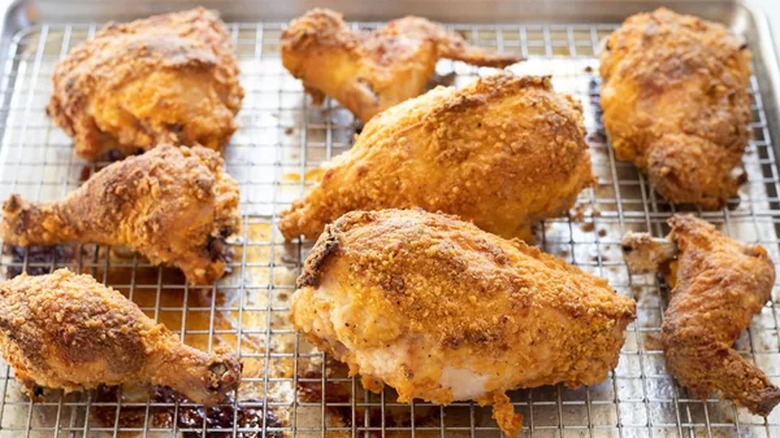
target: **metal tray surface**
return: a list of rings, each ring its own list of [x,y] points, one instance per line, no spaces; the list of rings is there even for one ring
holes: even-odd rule
[[[164,390],[130,386],[66,395],[50,390],[42,403],[24,397],[8,365],[0,365],[0,437],[174,437],[359,437],[500,437],[489,410],[465,401],[442,407],[423,402],[397,403],[392,389],[378,395],[368,393],[341,365],[324,356],[292,331],[286,317],[295,280],[311,243],[285,243],[276,227],[279,212],[311,186],[318,164],[349,148],[358,125],[351,114],[329,98],[321,108],[313,106],[299,83],[280,65],[278,39],[288,19],[312,6],[311,2],[233,2],[204,2],[225,12],[238,52],[246,96],[238,120],[241,125],[226,152],[227,171],[240,182],[243,234],[236,245],[231,275],[209,287],[188,287],[176,270],[158,268],[126,250],[89,244],[25,249],[5,246],[0,262],[0,280],[25,270],[36,275],[63,266],[91,275],[122,292],[189,343],[205,350],[226,344],[240,353],[245,363],[245,382],[233,399],[210,411],[180,401]],[[446,21],[476,44],[526,56],[528,61],[511,67],[516,73],[552,74],[556,90],[572,94],[583,102],[597,185],[581,194],[576,208],[568,216],[547,221],[536,229],[538,244],[545,250],[610,281],[612,288],[638,301],[638,318],[629,328],[618,366],[603,383],[574,390],[553,386],[511,392],[511,399],[525,418],[522,437],[780,437],[780,409],[765,420],[716,397],[703,401],[694,398],[667,375],[658,339],[669,288],[659,277],[629,275],[620,253],[620,237],[629,230],[666,234],[665,218],[678,211],[689,211],[708,219],[734,238],[764,244],[775,261],[779,261],[780,183],[777,161],[777,64],[765,20],[745,5],[729,2],[676,1],[666,4],[727,23],[746,38],[755,55],[751,92],[753,99],[753,138],[744,159],[749,180],[726,208],[712,213],[668,204],[654,193],[632,164],[615,161],[600,121],[597,46],[628,14],[659,6],[647,1],[556,1],[543,4],[480,0],[443,7],[441,2],[322,3],[370,20],[353,24],[367,29],[404,13],[422,14]],[[74,156],[71,141],[45,114],[53,65],[74,46],[91,36],[108,18],[129,18],[192,6],[182,1],[108,3],[89,1],[76,4],[15,2],[9,8],[4,21],[0,70],[0,199],[13,192],[38,200],[60,199],[106,163],[87,163]],[[779,288],[737,343],[737,349],[780,384],[780,340],[778,334]],[[460,86],[491,70],[443,60],[437,66],[437,81]]]

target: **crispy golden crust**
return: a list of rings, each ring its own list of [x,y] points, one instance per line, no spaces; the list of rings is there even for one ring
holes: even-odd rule
[[[449,58],[482,66],[503,67],[519,61],[515,56],[490,53],[468,44],[457,34],[448,31],[440,25],[418,17],[407,17],[389,22],[386,27],[370,32],[354,31],[344,23],[341,14],[325,9],[313,9],[291,23],[282,33],[281,48],[283,64],[295,77],[301,79],[307,91],[320,103],[324,94],[334,97],[364,122],[383,110],[410,98],[422,94],[439,58]]]
[[[233,119],[240,107],[243,91],[238,81],[238,68],[229,33],[215,12],[198,8],[187,11],[156,16],[123,24],[110,23],[91,39],[75,48],[55,68],[53,76],[53,91],[48,108],[49,115],[75,140],[76,152],[85,159],[94,160],[107,150],[116,149],[125,154],[152,148],[158,143],[191,144],[198,143],[219,151],[228,141],[236,127]]]
[[[227,393],[236,389],[240,380],[241,364],[233,354],[209,355],[183,344],[163,326],[150,319],[134,304],[119,293],[96,282],[91,276],[74,274],[66,269],[60,269],[51,274],[31,278],[25,274],[0,284],[0,346],[5,360],[13,367],[17,379],[26,386],[31,395],[34,385],[71,391],[95,388],[101,384],[116,385],[126,382],[137,381],[169,386],[196,403],[214,404],[220,402]]]
[[[287,240],[302,235],[312,239],[321,233],[325,225],[350,210],[421,207],[426,210],[456,214],[486,230],[507,237],[532,238],[531,225],[540,219],[558,215],[571,208],[579,192],[593,181],[589,150],[584,138],[585,133],[580,105],[569,97],[554,93],[548,77],[516,77],[508,72],[483,78],[461,90],[440,87],[383,112],[368,123],[352,148],[326,165],[323,179],[302,199],[296,201],[282,215],[279,227]]]
[[[503,392],[497,391],[492,394],[492,400],[487,398],[482,402],[492,401],[492,416],[502,431],[511,437],[516,437],[522,428],[523,415],[516,413],[509,397]]]
[[[675,244],[667,239],[661,238],[654,238],[648,233],[637,233],[632,231],[628,231],[623,238],[621,243],[624,259],[630,271],[637,274],[659,272],[667,272],[669,261],[675,258],[678,250]]]
[[[651,183],[659,193],[672,202],[697,204],[708,209],[720,208],[727,198],[735,195],[745,176],[738,171],[750,135],[747,126],[751,116],[748,91],[751,53],[738,38],[721,25],[701,20],[693,16],[679,15],[662,8],[651,13],[638,14],[631,17],[607,39],[601,54],[603,120],[618,159],[633,162],[648,175]]]
[[[775,277],[774,266],[765,249],[759,245],[746,246],[721,234],[711,224],[690,216],[676,215],[668,221],[672,229],[670,237],[677,245],[680,251],[677,262],[672,265],[674,287],[662,329],[662,340],[667,369],[696,396],[704,399],[713,391],[719,391],[726,398],[746,407],[755,414],[767,416],[780,400],[780,389],[773,385],[760,369],[746,361],[733,348],[733,344],[770,297]]]
[[[451,216],[415,210],[384,210],[347,213],[327,228],[311,252],[292,300],[291,321],[310,341],[349,365],[352,374],[360,373],[373,390],[381,389],[381,381],[395,388],[403,401],[419,398],[443,404],[465,398],[498,405],[497,421],[510,434],[521,426],[502,393],[517,387],[532,387],[562,382],[570,386],[598,383],[617,363],[626,325],[635,317],[635,302],[616,294],[604,280],[590,275],[518,240],[507,241]],[[470,386],[465,391],[448,385],[447,369],[465,371],[453,384]],[[473,388],[470,383],[484,380],[481,387]]]
[[[173,265],[181,269],[190,284],[207,284],[223,276],[231,249],[223,240],[238,231],[240,226],[238,184],[222,169],[223,161],[217,152],[201,147],[179,147],[161,145],[142,155],[129,158],[106,167],[61,201],[50,203],[29,203],[17,195],[11,195],[4,205],[2,230],[4,243],[23,246],[81,241],[128,247],[150,259],[153,263]]]

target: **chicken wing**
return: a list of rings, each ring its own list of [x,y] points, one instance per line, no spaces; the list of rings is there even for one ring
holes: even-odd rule
[[[117,385],[126,382],[142,382],[169,386],[195,402],[211,405],[222,401],[227,393],[237,388],[241,377],[241,364],[233,354],[207,354],[184,344],[161,324],[157,324],[120,293],[99,283],[89,275],[76,275],[65,268],[40,276],[21,275],[0,284],[0,346],[4,358],[14,370],[17,379],[25,385],[30,396],[39,395],[36,386],[74,391],[92,389],[102,384]]]
[[[417,98],[406,101],[378,115],[367,124],[351,149],[324,166],[326,170],[319,184],[282,214],[279,226],[286,239],[292,239],[302,234],[309,238],[318,237],[325,225],[348,211],[416,207],[458,215],[486,230],[507,237],[532,238],[531,226],[536,221],[565,212],[573,205],[579,192],[593,181],[589,150],[585,140],[581,106],[570,97],[554,93],[548,77],[517,77],[507,72],[480,79],[463,89],[439,87]]]
[[[449,215],[413,210],[385,210],[372,212],[352,211],[326,227],[306,261],[290,306],[293,326],[317,346],[349,365],[351,375],[361,374],[364,387],[379,392],[384,383],[396,389],[401,402],[419,398],[441,404],[472,399],[482,404],[494,403],[494,417],[504,431],[513,436],[519,430],[521,417],[515,416],[505,392],[514,388],[563,383],[572,387],[600,382],[617,364],[626,326],[635,316],[635,301],[615,293],[606,282],[518,240],[505,240]]]
[[[487,52],[466,43],[460,35],[447,31],[442,25],[417,17],[407,17],[389,22],[386,27],[371,32],[353,31],[343,22],[341,14],[325,9],[314,9],[292,22],[281,36],[282,64],[297,78],[301,79],[307,91],[314,97],[315,103],[320,104],[324,94],[334,97],[364,122],[383,110],[403,101],[422,94],[439,58],[449,58],[480,66],[503,67],[520,61],[514,56]]]
[[[651,185],[669,201],[677,203],[695,203],[706,209],[719,209],[728,198],[734,196],[745,179],[741,166],[741,157],[749,139],[748,124],[751,118],[750,101],[748,90],[751,53],[738,38],[721,25],[662,9],[633,16],[608,38],[600,55],[603,81],[601,96],[604,123],[618,159],[633,162],[648,175]]]
[[[775,277],[774,265],[763,247],[756,245],[744,245],[721,234],[713,225],[691,216],[676,215],[668,221],[672,229],[668,238],[673,244],[648,239],[647,235],[631,234],[623,240],[623,249],[628,257],[639,259],[661,253],[672,255],[667,249],[675,245],[679,252],[675,261],[669,258],[661,268],[673,289],[662,327],[662,342],[667,369],[679,382],[688,387],[695,396],[705,399],[711,392],[717,390],[725,397],[759,415],[767,416],[780,400],[780,390],[754,365],[747,362],[733,347],[741,332],[750,325],[751,318],[758,313],[770,296]]]
[[[106,151],[115,149],[126,155],[151,148],[160,143],[187,144],[198,143],[219,151],[228,141],[236,127],[233,119],[240,107],[243,91],[238,81],[238,68],[229,33],[215,12],[198,9],[157,16],[124,24],[109,24],[89,40],[75,48],[54,68],[53,91],[48,108],[49,115],[74,139],[77,155],[93,161]]]
[[[5,243],[15,245],[46,245],[80,241],[126,246],[142,254],[156,264],[172,265],[181,269],[190,284],[205,284],[222,277],[232,250],[224,240],[238,231],[240,225],[238,184],[222,169],[223,161],[218,153],[202,147],[176,147],[169,145],[161,145],[146,153],[120,161],[106,167],[61,201],[49,203],[28,202],[17,195],[11,195],[3,206],[3,239]]]

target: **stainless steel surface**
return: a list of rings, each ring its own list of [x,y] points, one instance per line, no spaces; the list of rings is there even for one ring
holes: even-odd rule
[[[349,1],[339,0],[301,0],[286,2],[275,0],[205,0],[197,4],[221,10],[227,20],[288,19],[314,7],[329,7],[343,12],[356,20],[384,20],[390,17],[417,14],[441,20],[456,22],[510,22],[516,20],[550,20],[560,22],[588,22],[621,19],[629,14],[662,4],[681,11],[696,12],[711,19],[726,18],[737,10],[734,0],[672,0],[661,2],[642,0],[549,0],[541,2],[530,0],[509,1],[505,0],[386,0]],[[86,0],[66,3],[55,0],[38,0],[41,19],[56,21],[80,21],[136,18],[141,10],[145,14],[175,10],[195,4],[190,0],[177,0],[157,1],[153,0],[119,1]]]
[[[322,109],[314,106],[279,61],[278,39],[285,22],[267,18],[262,9],[246,9],[238,22],[229,23],[239,54],[246,97],[239,119],[241,126],[226,153],[228,171],[241,183],[244,232],[233,263],[233,274],[211,287],[186,287],[176,271],[152,267],[144,260],[125,251],[88,245],[63,247],[54,252],[40,249],[8,251],[0,260],[0,278],[25,268],[38,273],[62,266],[87,273],[120,290],[189,343],[204,349],[226,344],[240,352],[245,362],[245,382],[236,399],[221,410],[229,428],[197,420],[196,407],[164,397],[148,396],[143,388],[124,387],[120,401],[105,393],[47,394],[43,403],[26,399],[7,366],[0,368],[0,437],[87,436],[264,436],[501,436],[487,409],[465,402],[443,408],[422,402],[399,404],[390,390],[378,396],[365,392],[358,382],[292,332],[286,320],[289,296],[310,244],[285,244],[275,227],[279,212],[306,189],[318,163],[349,148],[356,125],[351,114],[329,99]],[[524,437],[780,436],[780,411],[766,419],[752,415],[726,401],[693,399],[665,373],[658,337],[668,288],[655,276],[629,276],[620,255],[619,239],[627,229],[665,235],[665,218],[682,208],[668,205],[653,192],[631,164],[617,162],[604,139],[598,108],[597,42],[623,20],[625,10],[653,9],[653,2],[605,2],[563,2],[539,11],[502,6],[514,14],[481,15],[482,23],[451,25],[475,43],[528,56],[528,62],[511,67],[517,73],[552,74],[556,90],[571,93],[583,101],[598,185],[580,194],[578,213],[550,221],[538,228],[538,242],[544,249],[609,280],[617,291],[638,300],[638,320],[629,327],[619,366],[604,383],[575,390],[547,387],[512,392],[512,400],[525,416]],[[4,58],[0,60],[0,199],[13,192],[40,200],[61,198],[104,162],[90,165],[73,156],[71,141],[45,115],[52,67],[69,49],[91,35],[111,9],[89,2],[68,6],[43,4],[37,13],[23,2],[5,22]],[[743,33],[757,56],[751,90],[754,96],[753,140],[744,159],[749,181],[725,210],[707,213],[692,209],[738,239],[765,244],[775,261],[780,260],[777,225],[780,220],[780,180],[773,139],[777,138],[776,60],[759,18],[746,8],[725,3],[683,2]],[[738,349],[780,383],[780,345],[776,305],[780,289],[737,343]],[[357,2],[339,2],[340,9],[363,10],[375,19],[386,19],[404,12],[420,13],[420,7],[460,23],[473,22],[462,7],[430,9],[431,3],[383,3],[371,8]],[[491,71],[442,60],[436,71],[459,85]],[[159,10],[185,7],[182,1],[117,4],[117,9],[149,7]],[[553,24],[533,24],[553,12],[560,14]],[[493,14],[500,9],[480,8],[477,0],[470,9],[482,14]],[[292,2],[285,10],[309,7],[308,2]],[[247,3],[221,2],[226,10]],[[585,22],[598,14],[599,22]],[[369,28],[380,23],[358,23]]]
[[[765,14],[772,29],[771,30],[775,36],[774,39],[775,52],[780,52],[780,40],[776,37],[780,31],[780,8],[775,0],[749,0],[749,3],[756,9],[760,10]]]

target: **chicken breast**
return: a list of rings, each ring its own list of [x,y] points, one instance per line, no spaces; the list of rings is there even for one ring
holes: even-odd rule
[[[555,93],[548,77],[519,77],[506,72],[479,79],[462,89],[440,87],[389,109],[368,122],[351,149],[325,164],[322,179],[308,194],[282,213],[279,227],[287,241],[303,235],[307,238],[316,238],[326,225],[348,211],[419,207],[428,211],[455,214],[487,231],[509,238],[532,239],[532,225],[539,220],[560,215],[572,207],[580,191],[593,182],[589,149],[585,139],[581,105],[569,96]]]
[[[617,158],[623,161],[632,161],[648,175],[651,185],[666,199],[675,203],[695,203],[706,209],[719,209],[728,198],[736,194],[746,177],[740,168],[742,155],[749,139],[750,99],[748,92],[751,53],[740,39],[721,25],[661,8],[653,12],[634,15],[608,38],[600,55],[603,81],[601,92],[604,125],[608,133]]]
[[[344,215],[324,230],[306,261],[293,298],[290,317],[295,328],[317,346],[349,366],[351,375],[361,374],[364,387],[377,392],[386,384],[398,390],[399,401],[408,402],[416,397],[442,405],[461,399],[494,404],[494,416],[503,431],[513,436],[520,428],[520,416],[515,416],[505,392],[513,389],[563,383],[571,387],[601,382],[617,364],[626,326],[635,318],[635,301],[615,293],[606,282],[518,240],[505,240],[451,216],[415,210],[384,210],[371,212],[357,211]]]

